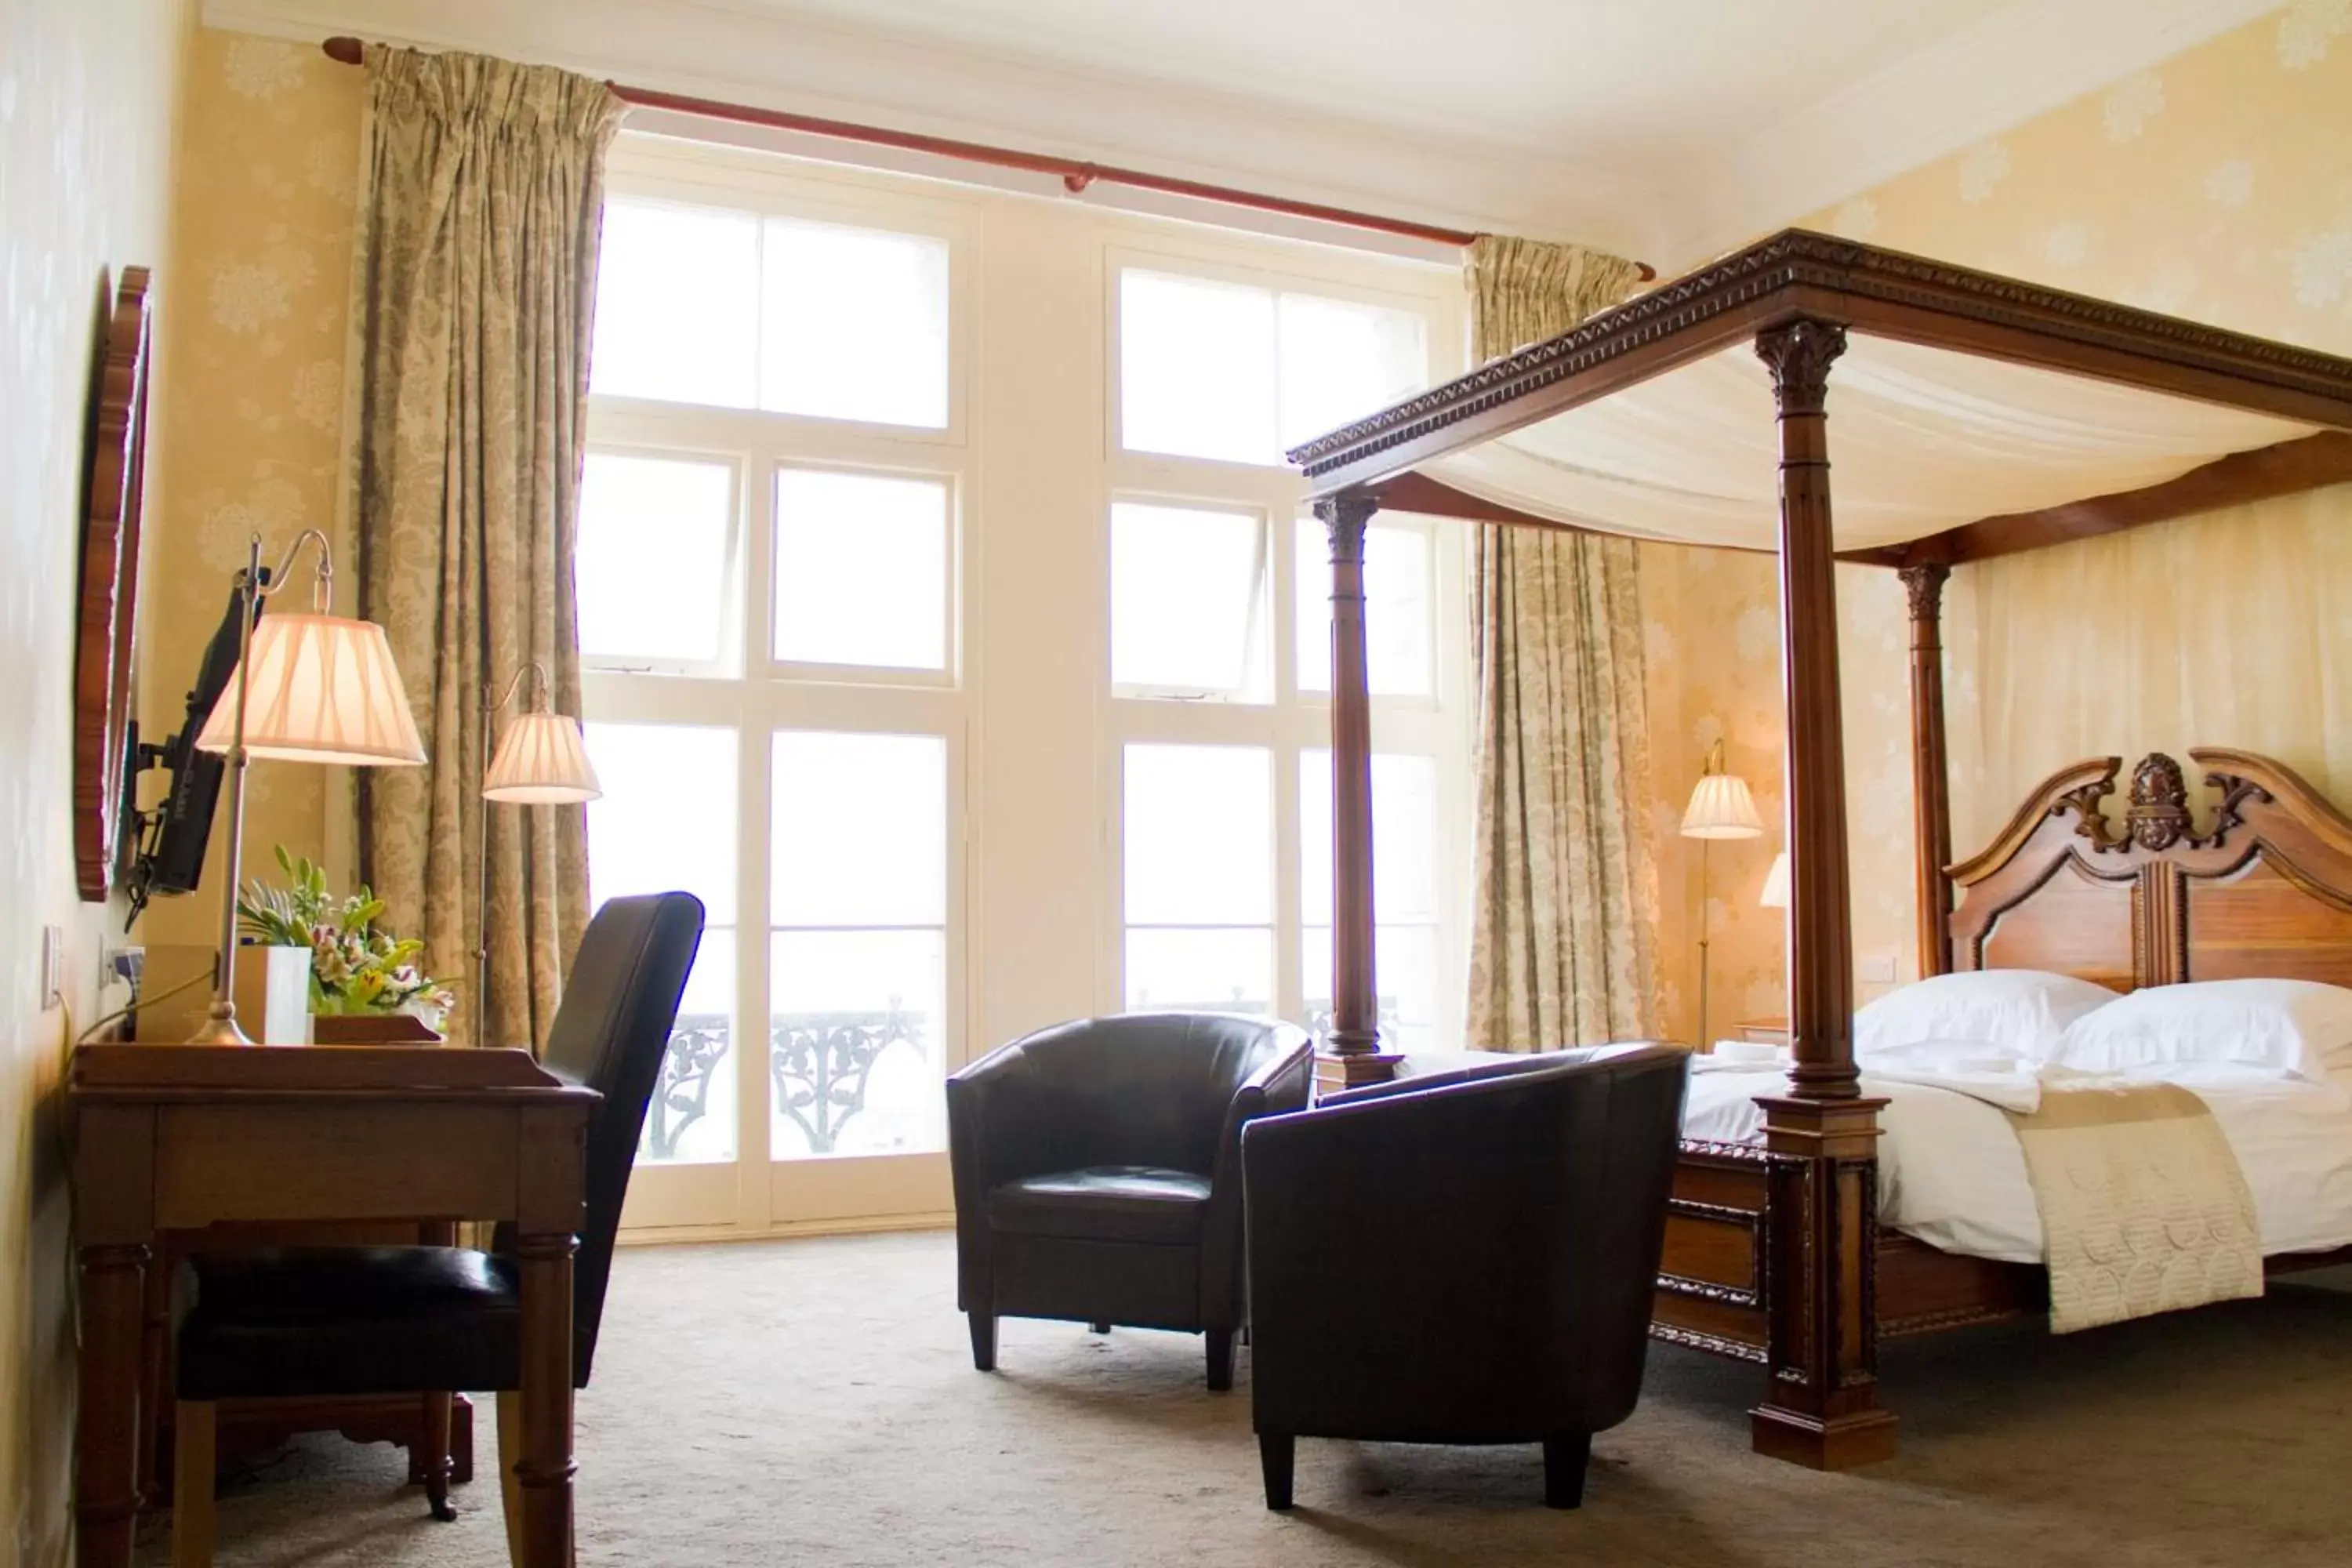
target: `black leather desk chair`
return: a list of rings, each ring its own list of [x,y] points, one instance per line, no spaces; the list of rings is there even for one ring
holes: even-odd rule
[[[174,1568],[210,1563],[209,1508],[187,1506],[192,1496],[209,1498],[215,1479],[215,1403],[223,1399],[497,1391],[501,1477],[510,1539],[519,1521],[512,1464],[518,1451],[520,1330],[517,1273],[500,1236],[490,1250],[413,1247],[281,1248],[234,1258],[191,1258],[174,1284],[176,1485]],[[586,1219],[574,1265],[574,1385],[587,1384],[621,1212],[648,1100],[661,1069],[683,985],[699,944],[704,909],[685,892],[610,899],[591,921],[573,963],[543,1058],[546,1067],[604,1096],[591,1123],[586,1153]]]

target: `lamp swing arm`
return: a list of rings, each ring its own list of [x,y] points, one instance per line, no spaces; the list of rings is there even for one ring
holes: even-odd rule
[[[501,694],[493,700],[490,696],[491,684],[486,681],[483,688],[483,713],[485,720],[483,741],[485,772],[488,764],[488,720],[513,703],[527,677],[535,676],[538,699],[541,703],[552,702],[552,680],[546,665],[539,659],[533,658],[526,661],[516,668],[506,683]],[[527,706],[526,711],[536,711]]]
[[[291,570],[304,544],[316,542],[320,560],[313,579],[313,605],[316,613],[328,614],[331,607],[334,568],[331,543],[320,529],[306,528],[288,545],[273,572],[254,580],[259,570],[260,535],[249,536],[249,561],[239,579],[240,587],[247,592],[249,600],[269,599],[286,587]],[[249,651],[249,629],[242,640],[240,654]],[[238,680],[242,681],[242,663]]]

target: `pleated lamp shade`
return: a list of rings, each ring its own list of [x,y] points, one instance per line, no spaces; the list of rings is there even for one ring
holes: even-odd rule
[[[1723,772],[1705,774],[1696,784],[1680,827],[1681,837],[1707,839],[1741,839],[1760,837],[1763,829],[1748,786],[1739,776]]]
[[[245,745],[251,757],[353,765],[415,765],[427,759],[383,627],[372,622],[319,614],[265,615],[255,626],[247,658],[221,694],[196,741],[199,750],[226,753],[236,742],[238,689],[249,668],[252,682],[245,717]]]
[[[491,762],[482,790],[484,799],[512,804],[579,804],[601,798],[601,785],[585,752],[580,723],[569,716],[550,712],[533,712],[518,715],[509,726]]]
[[[1785,909],[1790,904],[1790,865],[1788,854],[1784,851],[1777,854],[1769,870],[1759,901],[1761,907]]]

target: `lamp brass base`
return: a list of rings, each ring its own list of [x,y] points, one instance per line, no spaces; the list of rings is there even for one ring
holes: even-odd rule
[[[205,1024],[184,1044],[200,1046],[250,1047],[257,1044],[242,1030],[237,1021],[234,1003],[217,999],[208,1013]]]

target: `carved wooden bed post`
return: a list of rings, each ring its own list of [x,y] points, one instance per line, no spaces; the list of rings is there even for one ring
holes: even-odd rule
[[[1852,1046],[1852,932],[1825,395],[1830,366],[1846,344],[1843,325],[1802,317],[1759,333],[1756,348],[1771,370],[1778,406],[1780,485],[1780,552],[1788,731],[1788,803],[1791,877],[1790,1010],[1792,1064],[1787,1095],[1762,1099],[1768,1158],[1769,1388],[1750,1419],[1757,1451],[1821,1468],[1843,1468],[1892,1455],[1895,1423],[1875,1402],[1876,1113],[1885,1101],[1860,1098]]]
[[[1318,1058],[1317,1084],[1330,1091],[1391,1079],[1400,1058],[1379,1050],[1375,941],[1370,704],[1363,577],[1365,529],[1380,502],[1369,489],[1352,489],[1316,500],[1314,510],[1328,530],[1332,573],[1331,723],[1333,795],[1333,1013],[1326,1050]]]
[[[1952,861],[1950,812],[1940,618],[1942,593],[1950,570],[1947,563],[1929,562],[1903,567],[1897,573],[1908,594],[1910,626],[1910,679],[1916,857],[1915,879],[1919,973],[1923,979],[1951,970],[1950,920],[1952,888],[1948,868]]]

